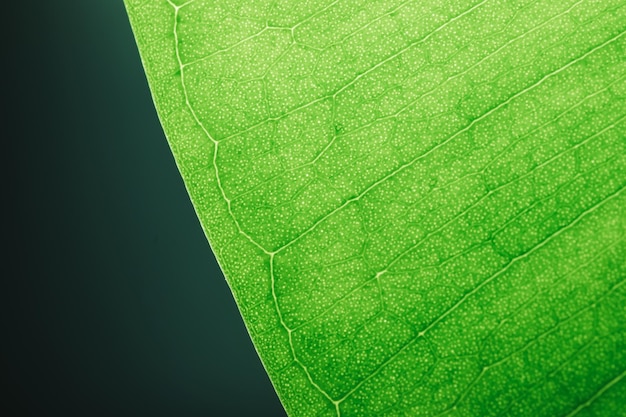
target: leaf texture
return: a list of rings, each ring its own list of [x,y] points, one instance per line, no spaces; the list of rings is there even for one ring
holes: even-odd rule
[[[289,416],[626,416],[626,30],[626,2],[610,0],[254,0],[125,0],[158,113],[199,219],[229,283],[256,348]]]

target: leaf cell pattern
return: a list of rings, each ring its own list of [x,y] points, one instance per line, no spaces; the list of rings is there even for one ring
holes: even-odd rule
[[[626,414],[626,113],[626,2],[610,0],[334,0],[125,0],[159,116],[199,218],[227,278],[257,350],[290,416],[621,416]]]

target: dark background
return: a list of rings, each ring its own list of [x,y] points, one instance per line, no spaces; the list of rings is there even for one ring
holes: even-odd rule
[[[3,253],[1,334],[3,386],[2,415],[73,416],[280,416],[285,414],[253,347],[228,288],[198,222],[156,116],[122,0],[40,0],[3,7],[2,100]]]

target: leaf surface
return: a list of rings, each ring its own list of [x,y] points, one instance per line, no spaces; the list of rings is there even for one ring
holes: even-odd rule
[[[160,119],[202,226],[226,276],[256,348],[290,416],[623,416],[626,409],[626,14],[626,2],[610,0],[334,0],[125,0]]]

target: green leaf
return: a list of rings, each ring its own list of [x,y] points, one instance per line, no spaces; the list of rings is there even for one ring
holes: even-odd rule
[[[626,412],[626,40],[626,2],[610,0],[254,0],[125,0],[160,119],[204,230],[226,276],[256,348],[290,416],[624,416]]]

